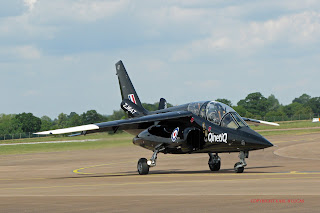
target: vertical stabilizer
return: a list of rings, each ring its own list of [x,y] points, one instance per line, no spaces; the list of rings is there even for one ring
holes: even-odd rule
[[[122,100],[127,99],[128,99],[132,102],[138,106],[142,107],[142,105],[138,96],[135,90],[127,72],[121,60],[115,64],[118,78],[119,82],[120,90],[121,90]]]

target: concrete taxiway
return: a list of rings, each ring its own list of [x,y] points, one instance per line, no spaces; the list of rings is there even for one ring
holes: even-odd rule
[[[249,212],[267,212],[271,211],[286,212],[318,212],[320,207],[320,134],[274,136],[267,137],[276,147],[251,152],[247,161],[248,165],[242,174],[235,174],[232,167],[238,160],[237,153],[225,154],[220,154],[222,161],[221,171],[217,172],[208,171],[208,154],[172,155],[159,154],[156,167],[150,169],[149,175],[139,176],[135,168],[139,157],[151,158],[152,152],[136,146],[132,146],[94,150],[87,150],[0,156],[0,206],[2,211],[7,212],[143,212],[147,211],[162,212],[205,212],[214,211],[223,212],[245,210]]]

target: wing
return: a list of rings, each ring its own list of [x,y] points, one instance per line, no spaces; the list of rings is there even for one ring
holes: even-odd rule
[[[39,135],[56,134],[61,134],[79,132],[86,132],[86,134],[90,133],[108,131],[126,130],[135,129],[146,129],[152,125],[156,122],[165,121],[171,122],[176,121],[181,121],[181,119],[190,117],[191,118],[193,114],[187,111],[178,111],[174,112],[170,112],[158,114],[150,115],[146,115],[146,116],[129,119],[123,120],[119,120],[107,122],[92,124],[74,127],[46,131],[34,133]]]
[[[260,125],[267,125],[276,126],[280,126],[279,124],[272,122],[263,121],[249,118],[242,117],[242,118],[246,123],[250,125],[250,124],[253,125],[257,125],[255,126]]]

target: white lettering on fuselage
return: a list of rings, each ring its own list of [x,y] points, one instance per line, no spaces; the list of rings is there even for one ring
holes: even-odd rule
[[[208,136],[208,142],[213,143],[213,142],[222,143],[227,143],[227,137],[228,137],[227,133],[222,133],[218,135],[216,135],[213,133],[209,133]]]
[[[126,103],[122,106],[126,109],[126,110],[132,114],[136,113],[137,111],[131,107],[131,106]]]

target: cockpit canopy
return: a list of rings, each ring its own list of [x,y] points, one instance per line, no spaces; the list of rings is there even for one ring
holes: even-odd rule
[[[194,114],[204,118],[211,122],[222,126],[231,128],[236,129],[239,127],[247,126],[247,125],[238,114],[236,111],[227,105],[216,101],[204,101],[202,102],[198,102],[190,103],[188,106],[188,111],[192,112]]]

